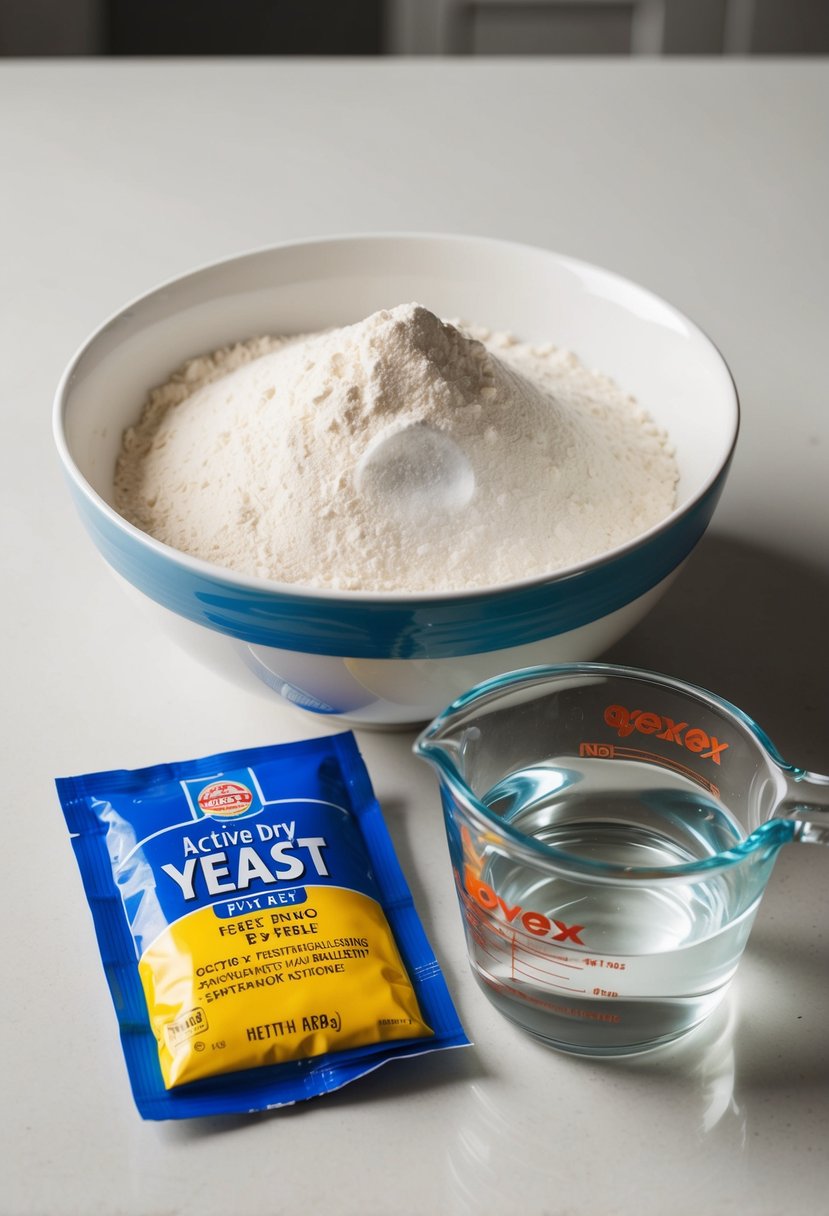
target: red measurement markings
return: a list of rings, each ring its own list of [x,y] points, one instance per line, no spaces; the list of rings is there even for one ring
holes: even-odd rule
[[[720,790],[716,785],[689,767],[673,759],[641,749],[611,744],[582,741],[579,745],[579,755],[583,758],[640,760],[670,770],[688,778],[708,791],[717,799],[720,795]]]
[[[588,1005],[582,1008],[563,1005],[550,999],[545,999],[538,995],[512,986],[500,979],[481,971],[481,978],[495,991],[513,997],[520,1002],[531,1004],[543,1010],[576,1020],[590,1021],[618,1025],[623,1021],[622,1015],[592,1008]]]

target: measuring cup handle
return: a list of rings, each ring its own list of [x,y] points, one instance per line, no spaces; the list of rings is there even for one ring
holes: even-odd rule
[[[775,812],[775,818],[784,818],[798,824],[795,839],[802,842],[829,845],[829,776],[794,769],[790,774],[787,793]]]

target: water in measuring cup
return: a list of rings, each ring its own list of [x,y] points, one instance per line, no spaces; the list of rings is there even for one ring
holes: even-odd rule
[[[740,866],[696,880],[588,882],[578,875],[543,872],[493,852],[483,860],[482,878],[503,904],[504,920],[517,907],[523,911],[493,934],[492,926],[470,944],[479,978],[500,1010],[548,1043],[589,1054],[611,1054],[633,1050],[678,1036],[702,1020],[719,1001],[743,951],[759,899],[746,901]],[[621,866],[653,869],[655,877],[666,867],[697,862],[733,847],[747,835],[733,817],[706,789],[678,773],[633,761],[568,758],[565,764],[544,764],[512,773],[485,794],[482,801],[522,833],[574,857]],[[524,911],[539,913],[551,922],[552,931],[542,939],[524,931],[519,920]]]

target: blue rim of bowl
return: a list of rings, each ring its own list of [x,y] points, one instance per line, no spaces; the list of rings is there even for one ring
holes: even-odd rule
[[[621,609],[660,584],[684,561],[705,531],[725,483],[739,432],[739,398],[729,367],[715,344],[689,317],[647,289],[607,269],[553,251],[495,238],[410,232],[341,235],[285,242],[215,261],[171,279],[120,308],[85,340],[66,368],[56,391],[53,416],[54,439],[77,509],[102,555],[119,574],[156,602],[190,620],[247,643],[312,654],[368,659],[434,659],[489,652],[531,643],[577,629]],[[545,255],[561,265],[621,283],[651,297],[704,340],[717,355],[733,392],[733,425],[727,452],[697,493],[656,526],[609,553],[549,575],[466,592],[417,593],[332,591],[249,578],[170,548],[127,522],[91,487],[73,460],[64,431],[64,417],[73,371],[97,338],[124,314],[174,286],[229,265],[284,249],[358,242],[397,242],[401,241],[463,243]]]

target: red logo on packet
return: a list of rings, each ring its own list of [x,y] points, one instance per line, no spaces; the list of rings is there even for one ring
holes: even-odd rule
[[[198,796],[198,805],[204,814],[215,817],[229,818],[244,814],[254,802],[252,792],[244,785],[235,781],[216,781],[203,788]]]

